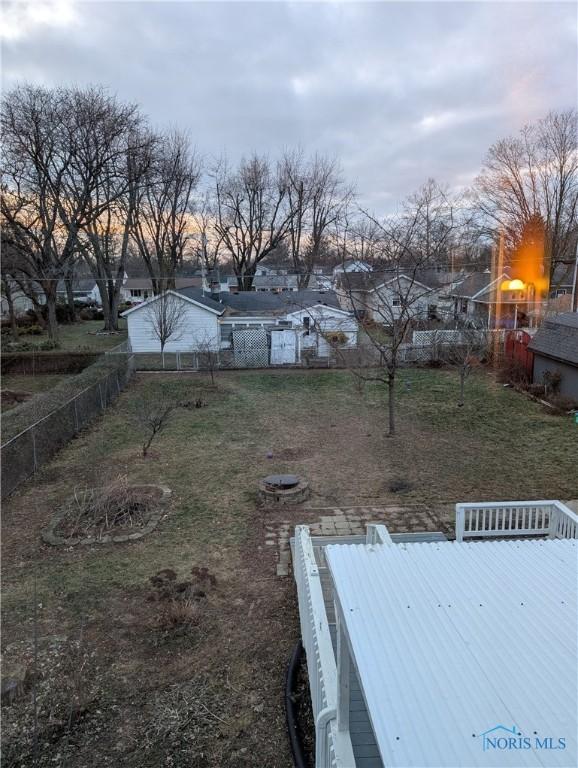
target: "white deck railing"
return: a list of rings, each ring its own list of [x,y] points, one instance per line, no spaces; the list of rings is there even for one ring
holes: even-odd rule
[[[534,501],[493,502],[465,503],[456,505],[456,541],[460,542],[467,538],[513,537],[546,535],[550,538],[578,538],[578,516],[564,504],[556,500],[540,500]]]
[[[297,526],[295,533],[295,557],[294,570],[298,596],[302,641],[306,652],[309,682],[315,726],[316,751],[315,768],[354,768],[355,764],[349,731],[338,731],[336,718],[337,714],[337,669],[324,602],[320,577],[308,528],[307,526]]]
[[[379,544],[385,544],[392,545],[393,541],[386,526],[382,524],[367,524],[366,529],[366,544],[370,545]]]

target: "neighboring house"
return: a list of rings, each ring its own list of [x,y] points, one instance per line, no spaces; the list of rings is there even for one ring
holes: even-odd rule
[[[196,288],[184,288],[179,291],[168,291],[176,300],[182,303],[183,311],[178,330],[167,342],[165,348],[165,352],[191,351],[208,345],[214,349],[219,348],[219,333],[218,318],[226,311],[223,305],[204,295],[202,291]],[[160,300],[160,296],[154,296],[124,312],[121,316],[126,318],[131,350],[136,353],[160,352],[160,342],[155,330],[153,303]]]
[[[298,290],[298,276],[294,274],[288,274],[286,270],[258,269],[253,278],[252,290],[259,292],[271,292],[278,293]],[[205,275],[202,284],[205,290],[212,294],[229,292],[234,293],[239,292],[237,275],[221,274],[218,269]]]
[[[132,303],[139,303],[144,301],[153,296],[153,287],[151,277],[138,277],[136,278],[127,278],[123,284],[122,295],[123,300]],[[199,289],[203,287],[203,279],[200,275],[190,277],[175,277],[176,290],[183,288],[194,287]]]
[[[559,373],[561,377],[559,390],[560,394],[578,400],[578,312],[570,312],[551,316],[546,318],[528,345],[528,349],[534,353],[533,370],[533,382],[543,384],[545,374]]]
[[[376,322],[387,325],[403,316],[408,317],[427,319],[428,315],[429,298],[432,294],[432,288],[404,274],[400,274],[390,278],[368,291],[367,296],[367,315]]]
[[[333,270],[333,275],[334,279],[339,275],[345,273],[368,272],[372,272],[372,266],[363,260],[355,259],[347,259],[336,265]]]
[[[557,264],[554,270],[551,281],[550,290],[550,298],[556,298],[563,296],[571,296],[573,292],[574,283],[577,278],[577,270],[575,262],[570,264]]]
[[[323,268],[314,268],[312,272],[309,276],[307,287],[312,290],[322,290],[327,291],[333,289],[333,274],[332,270],[324,271]]]
[[[256,274],[253,280],[253,290],[260,292],[270,291],[276,293],[298,290],[298,276],[294,274],[286,274],[288,273],[276,274],[270,273],[268,274]]]
[[[14,281],[10,281],[11,293],[15,316],[23,314],[30,310],[34,310],[34,304],[30,298],[26,295]],[[4,293],[2,293],[0,307],[1,317],[5,317],[9,315],[9,305]],[[39,286],[36,295],[40,304],[45,303],[45,297]]]
[[[72,293],[75,301],[81,303],[90,304],[95,303],[100,305],[102,303],[100,293],[95,280],[90,277],[84,278],[81,277],[72,279]],[[57,300],[63,302],[67,301],[68,295],[64,280],[59,280],[57,286]]]
[[[337,296],[332,292],[303,290],[277,294],[266,292],[243,292],[221,295],[221,302],[227,307],[226,312],[220,320],[222,349],[230,348],[234,342],[234,331],[264,329],[270,333],[281,330],[286,331],[283,341],[286,346],[286,359],[278,359],[273,362],[298,362],[303,350],[311,350],[316,357],[329,357],[331,350],[331,336],[338,340],[342,335],[342,347],[356,346],[358,325],[352,314],[340,308]],[[272,346],[279,337],[272,336]]]
[[[314,356],[329,357],[333,345],[347,347],[356,346],[358,325],[352,314],[340,308],[335,293],[305,290],[279,293],[248,291],[207,296],[197,288],[185,288],[170,293],[183,302],[186,311],[180,332],[167,342],[165,350],[169,352],[187,352],[203,347],[209,338],[213,347],[225,350],[242,346],[247,349],[264,344],[265,363],[294,363],[300,361],[303,350],[310,350]],[[127,318],[129,340],[133,352],[160,352],[160,344],[153,328],[151,303],[159,298],[154,297],[122,314]]]
[[[527,297],[525,291],[501,291],[502,282],[510,279],[510,275],[504,273],[494,278],[489,270],[483,272],[471,273],[451,289],[449,295],[453,303],[453,314],[456,319],[475,321],[482,323],[489,327],[493,327],[496,322],[496,305],[500,305],[504,311],[502,315],[510,320],[519,308],[520,316],[527,305]]]
[[[435,317],[440,301],[439,290],[418,280],[414,275],[400,274],[395,270],[383,270],[379,272],[342,274],[336,278],[336,292],[343,308],[354,312],[358,317],[370,319],[382,324],[388,324],[400,318],[405,310],[413,317],[426,319]]]

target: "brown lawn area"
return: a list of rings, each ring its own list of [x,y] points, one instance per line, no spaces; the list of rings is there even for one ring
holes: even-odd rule
[[[102,419],[72,442],[4,504],[2,548],[5,671],[32,665],[35,634],[38,651],[36,692],[38,723],[35,729],[31,693],[4,710],[4,764],[51,766],[251,766],[271,768],[291,766],[284,716],[283,693],[286,665],[299,633],[293,579],[276,577],[276,547],[265,546],[265,526],[287,518],[291,524],[319,520],[318,506],[407,506],[407,528],[416,527],[412,510],[426,509],[442,530],[451,531],[451,508],[455,501],[578,497],[575,458],[578,453],[578,430],[571,419],[551,416],[535,403],[497,383],[483,371],[468,381],[466,407],[456,408],[458,377],[449,371],[405,370],[399,383],[399,435],[385,438],[385,394],[374,384],[360,394],[347,372],[254,372],[221,374],[215,390],[201,375],[140,375]],[[123,474],[132,483],[161,483],[172,489],[171,500],[156,531],[134,543],[58,549],[43,544],[39,534],[67,498],[79,489],[107,485]],[[192,567],[205,567],[217,579],[182,617],[167,617],[164,602],[151,600],[158,592],[148,579],[163,569],[173,569],[179,581],[190,580]],[[294,471],[308,478],[314,493],[306,508],[270,512],[256,505],[257,479],[274,471]],[[180,408],[153,446],[151,458],[140,457],[141,437],[133,417],[138,402],[151,395],[158,399],[204,400],[204,408]]]

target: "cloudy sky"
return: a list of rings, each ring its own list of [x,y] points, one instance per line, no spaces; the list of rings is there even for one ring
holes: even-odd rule
[[[357,185],[362,202],[382,214],[394,210],[398,200],[431,176],[454,187],[466,186],[474,177],[490,143],[551,110],[575,106],[577,97],[577,7],[576,3],[406,2],[340,3],[226,2],[80,2],[58,0],[40,3],[17,2],[6,6],[2,27],[3,88],[25,80],[48,85],[99,83],[105,85],[124,99],[138,102],[156,127],[172,125],[186,128],[206,159],[225,151],[232,160],[254,150],[274,155],[287,146],[337,155],[348,178]]]

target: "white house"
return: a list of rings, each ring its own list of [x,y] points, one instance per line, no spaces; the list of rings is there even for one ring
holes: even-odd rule
[[[212,299],[203,295],[202,291],[190,287],[179,292],[169,291],[162,295],[181,305],[175,331],[167,340],[164,352],[191,351],[210,345],[214,349],[218,349],[220,342],[218,319],[225,311],[225,307]],[[158,330],[158,305],[155,309],[155,303],[164,299],[159,296],[154,296],[124,312],[121,316],[126,318],[130,345],[132,352],[161,352],[161,347]]]
[[[318,304],[287,313],[284,318],[288,325],[298,331],[300,350],[314,350],[317,357],[328,357],[335,344],[341,348],[357,346],[358,324],[352,313],[332,306]]]
[[[209,339],[214,349],[232,350],[241,360],[240,347],[248,354],[259,347],[264,361],[274,364],[297,363],[307,349],[314,357],[329,357],[334,347],[356,346],[358,327],[354,314],[339,308],[337,296],[332,292],[306,290],[280,293],[247,291],[235,293],[220,293],[217,301],[214,294],[210,297],[194,287],[166,293],[183,305],[178,331],[171,336],[164,347],[166,352],[186,352],[204,348]],[[122,314],[127,320],[130,345],[133,352],[160,352],[159,333],[154,329],[158,322],[154,302],[160,298],[155,296]]]
[[[429,302],[428,298],[433,292],[432,288],[404,274],[400,274],[393,277],[368,290],[366,295],[367,309],[367,314],[376,322],[387,325],[402,317],[427,318]]]

